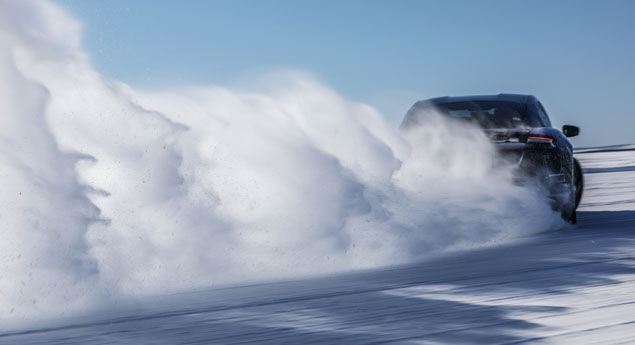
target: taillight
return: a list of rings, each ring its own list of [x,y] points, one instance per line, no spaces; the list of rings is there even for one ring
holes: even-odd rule
[[[531,136],[527,138],[527,143],[547,144],[549,144],[554,145],[555,141],[555,139],[553,138],[545,137]]]

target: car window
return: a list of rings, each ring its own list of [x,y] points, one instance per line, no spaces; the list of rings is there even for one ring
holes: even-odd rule
[[[419,109],[413,109],[412,116],[420,118],[413,122],[421,122],[425,117],[425,113],[429,111],[440,113],[453,119],[472,122],[479,125],[484,128],[507,128],[536,127],[541,126],[534,117],[527,117],[525,104],[513,102],[499,101],[465,101],[437,104],[428,104],[416,106]]]
[[[540,102],[537,102],[538,106],[539,114],[543,123],[544,123],[546,127],[551,127],[551,123],[546,111],[543,106]]]

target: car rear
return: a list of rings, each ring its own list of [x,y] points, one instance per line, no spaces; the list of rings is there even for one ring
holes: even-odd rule
[[[572,187],[573,179],[573,166],[572,147],[564,135],[559,131],[551,127],[549,122],[532,112],[527,102],[529,96],[513,95],[499,95],[497,96],[447,97],[418,102],[410,109],[401,126],[406,128],[418,125],[426,121],[427,117],[440,115],[452,122],[473,124],[487,135],[497,152],[499,160],[514,167],[516,171],[514,179],[517,184],[527,184],[536,182],[539,186],[544,188],[550,199],[553,207],[565,213],[571,212],[576,208],[571,200],[575,198],[575,192]]]

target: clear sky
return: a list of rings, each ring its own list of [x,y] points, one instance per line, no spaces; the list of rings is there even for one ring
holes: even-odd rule
[[[292,68],[310,71],[346,97],[371,104],[381,110],[395,126],[409,106],[417,99],[448,95],[483,94],[504,92],[533,94],[542,100],[555,125],[574,124],[582,128],[581,136],[572,141],[578,146],[635,143],[635,19],[635,1],[422,1],[238,0],[224,1],[202,0],[102,0],[55,0],[82,21],[85,27],[84,46],[92,56],[95,66],[104,74],[141,88],[162,88],[175,84],[212,83],[226,85],[245,77],[274,69]]]

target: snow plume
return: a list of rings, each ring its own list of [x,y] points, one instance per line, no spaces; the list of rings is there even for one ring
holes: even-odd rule
[[[276,279],[411,262],[440,251],[495,243],[547,228],[558,220],[537,194],[512,185],[508,168],[492,169],[493,157],[488,141],[475,129],[449,126],[439,118],[403,135],[386,124],[374,108],[345,99],[312,77],[301,72],[285,71],[261,77],[250,91],[205,86],[150,92],[139,91],[97,74],[80,46],[81,25],[47,1],[0,1],[0,173],[3,182],[0,195],[0,318],[22,320],[66,314],[120,298],[186,290],[247,281]]]

